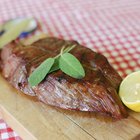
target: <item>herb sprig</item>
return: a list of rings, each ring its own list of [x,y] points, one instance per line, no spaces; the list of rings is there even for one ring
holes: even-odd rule
[[[3,34],[0,39],[0,48],[1,48],[9,43],[14,40],[26,29],[29,24],[31,19],[26,19],[18,23],[14,24],[13,24],[12,28],[11,28],[7,31],[5,31],[7,32]]]
[[[74,78],[79,79],[83,78],[85,76],[85,72],[83,67],[77,58],[73,55],[69,53],[72,49],[76,47],[76,45],[72,45],[74,46],[66,47],[68,48],[63,47],[58,55],[52,58],[48,58],[37,67],[29,77],[28,81],[29,81],[30,86],[35,86],[39,84],[47,75],[48,74],[55,71],[60,69],[62,71],[66,74]]]

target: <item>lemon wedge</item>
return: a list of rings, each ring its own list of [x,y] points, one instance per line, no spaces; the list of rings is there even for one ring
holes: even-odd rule
[[[122,82],[120,86],[119,93],[119,95],[123,103],[130,109],[137,112],[140,112],[140,71],[136,71],[138,72],[134,72],[128,75]]]

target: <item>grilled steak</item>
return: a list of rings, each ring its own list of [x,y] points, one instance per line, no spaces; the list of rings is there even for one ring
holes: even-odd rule
[[[13,43],[6,46],[2,49],[1,56],[1,60],[2,62],[1,67],[3,76],[9,81],[11,85],[17,89],[22,91],[22,92],[31,96],[37,96],[39,100],[47,104],[65,109],[74,110],[97,112],[107,115],[117,119],[123,118],[127,116],[127,113],[119,98],[117,94],[117,90],[120,83],[122,79],[119,75],[111,66],[108,62],[106,58],[102,55],[82,46],[74,41],[67,41],[56,38],[51,37],[49,38],[43,39],[36,42],[29,46],[23,46],[19,44]],[[65,74],[60,70],[54,72],[48,75],[39,85],[34,87],[30,87],[28,83],[28,78],[31,73],[38,66],[43,62],[46,58],[56,56],[64,45],[67,46],[76,44],[76,47],[70,52],[79,59],[85,69],[86,75],[83,79],[75,79]]]

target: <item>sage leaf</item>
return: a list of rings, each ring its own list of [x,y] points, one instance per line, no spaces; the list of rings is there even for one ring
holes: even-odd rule
[[[85,72],[81,64],[77,58],[71,54],[69,53],[65,53],[63,54],[62,54],[59,60],[59,66],[62,71],[66,74],[74,78],[80,79],[84,77],[85,76]]]
[[[49,73],[51,73],[55,71],[59,70],[59,58],[56,58],[53,65],[50,70]]]
[[[0,38],[0,48],[1,48],[7,44],[14,40],[25,30],[28,25],[30,21],[31,20],[24,20],[20,22],[12,26],[14,27],[11,28],[3,34]]]
[[[53,58],[49,58],[47,59],[38,67],[37,67],[29,77],[28,81],[29,81],[30,86],[35,86],[39,84],[45,77],[49,72],[54,63],[55,59]]]

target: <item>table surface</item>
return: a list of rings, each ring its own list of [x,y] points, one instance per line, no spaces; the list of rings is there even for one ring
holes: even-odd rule
[[[41,27],[40,31],[44,32],[50,35],[67,39],[77,40],[80,43],[96,51],[100,52],[105,55],[113,66],[120,74],[123,77],[132,72],[140,69],[140,7],[140,0],[119,0],[115,1],[111,0],[60,0],[12,0],[0,0],[0,11],[1,15],[0,22],[1,23],[7,20],[19,17],[33,17],[41,23]],[[0,118],[0,140],[21,140],[21,138]]]

